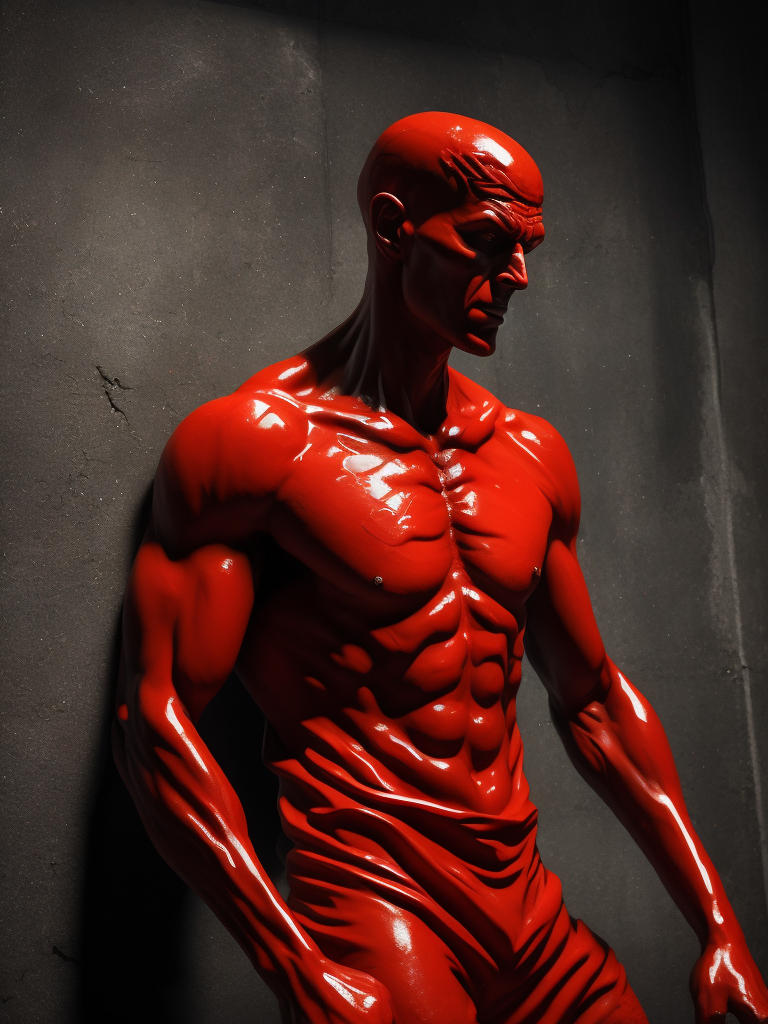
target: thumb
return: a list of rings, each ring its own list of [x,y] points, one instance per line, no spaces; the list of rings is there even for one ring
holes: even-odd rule
[[[715,1011],[706,1011],[697,1005],[695,1016],[695,1024],[725,1024],[726,1014]]]
[[[712,984],[702,968],[702,964],[696,964],[690,980],[690,989],[695,1009],[695,1024],[725,1024],[728,1007],[727,993],[718,985]]]

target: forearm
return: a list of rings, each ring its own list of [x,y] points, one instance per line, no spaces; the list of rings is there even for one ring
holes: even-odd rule
[[[279,996],[304,994],[312,1001],[313,977],[322,971],[323,958],[315,944],[299,926],[259,863],[248,835],[244,812],[235,793],[184,712],[181,702],[169,687],[161,699],[153,700],[151,708],[134,709],[130,720],[120,722],[115,731],[116,760],[150,836],[161,854],[216,914],[241,945],[263,978]]]
[[[607,662],[611,681],[605,697],[568,716],[553,708],[554,719],[571,759],[581,774],[612,809],[643,850],[669,892],[699,937],[702,947],[715,938],[741,938],[741,932],[716,871],[690,821],[673,758],[664,730],[652,707],[611,662]]]

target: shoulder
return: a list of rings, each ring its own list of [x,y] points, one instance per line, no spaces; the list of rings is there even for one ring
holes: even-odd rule
[[[272,390],[265,379],[258,374],[232,394],[204,404],[185,418],[173,433],[162,454],[155,479],[153,518],[160,533],[184,534],[189,527],[196,538],[200,522],[219,518],[217,513],[227,509],[248,510],[250,516],[245,531],[259,528],[259,514],[276,494],[289,473],[294,459],[306,442],[308,419],[288,396]],[[219,529],[237,529],[237,515],[230,514],[226,522],[222,521]]]
[[[573,459],[565,441],[558,431],[541,416],[506,407],[491,392],[452,368],[448,368],[459,405],[464,405],[478,425],[487,424],[485,430],[476,430],[478,441],[494,434],[510,443],[510,454],[521,460],[529,476],[533,478],[552,506],[555,519],[560,525],[563,533],[572,536],[577,532],[580,514],[580,496],[578,479]]]
[[[267,486],[280,471],[285,458],[292,454],[307,431],[306,417],[284,397],[265,390],[241,388],[233,394],[209,402],[195,410],[182,421],[169,440],[161,458],[161,471],[172,469],[184,478],[203,486],[213,485],[216,481],[237,488],[256,485],[261,477],[262,486]]]
[[[556,517],[569,534],[577,533],[581,508],[578,478],[572,455],[562,435],[545,419],[537,415],[519,410],[505,408],[498,419],[498,427],[514,445],[550,502]]]

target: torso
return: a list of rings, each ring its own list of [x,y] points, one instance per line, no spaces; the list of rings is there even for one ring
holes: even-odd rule
[[[237,671],[264,711],[285,755],[300,759],[324,735],[342,736],[402,784],[403,789],[483,814],[497,814],[510,804],[522,754],[515,718],[515,695],[520,682],[526,601],[538,583],[559,501],[558,436],[539,418],[508,410],[483,389],[452,371],[446,420],[435,437],[424,437],[401,419],[371,410],[358,400],[302,387],[302,360],[298,357],[264,371],[237,392],[239,416],[248,418],[253,451],[238,448],[237,459],[271,460],[275,491],[267,505],[261,502],[262,527],[291,561],[287,581],[267,579],[241,651]],[[219,470],[218,491],[247,488],[248,469],[234,464]],[[278,473],[271,452],[280,451]]]

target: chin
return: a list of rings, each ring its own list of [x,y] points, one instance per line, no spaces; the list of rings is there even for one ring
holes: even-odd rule
[[[493,330],[482,334],[466,334],[456,346],[467,353],[481,357],[486,357],[494,354],[496,347],[497,331]]]

